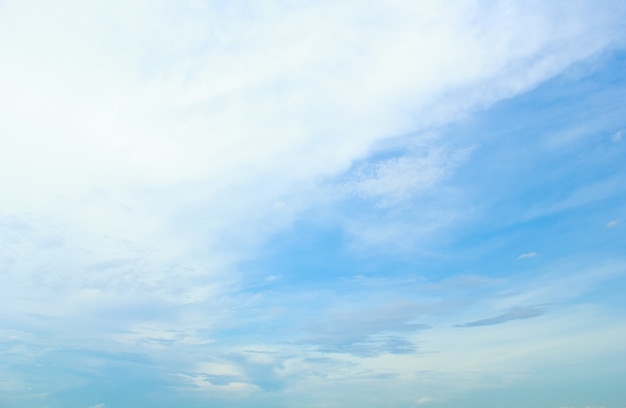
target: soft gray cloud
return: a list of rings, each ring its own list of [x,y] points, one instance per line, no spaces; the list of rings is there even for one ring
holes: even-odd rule
[[[489,326],[501,324],[514,320],[527,319],[540,316],[546,313],[545,307],[541,306],[534,306],[530,307],[515,307],[502,314],[491,318],[487,318],[457,325],[457,327],[470,327]]]
[[[361,309],[349,312],[330,312],[322,318],[317,319],[307,327],[308,336],[303,343],[315,346],[318,351],[332,353],[345,353],[363,356],[374,356],[382,353],[401,354],[416,352],[416,346],[405,336],[428,328],[428,326],[415,321],[425,310],[424,306],[413,304],[390,304],[379,307],[365,307]]]

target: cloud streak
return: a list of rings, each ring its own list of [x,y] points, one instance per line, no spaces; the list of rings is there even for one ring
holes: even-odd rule
[[[532,307],[515,307],[502,314],[489,318],[482,319],[457,325],[456,327],[460,327],[467,328],[471,327],[490,326],[502,324],[511,321],[528,319],[541,316],[547,312],[544,306],[534,306]]]

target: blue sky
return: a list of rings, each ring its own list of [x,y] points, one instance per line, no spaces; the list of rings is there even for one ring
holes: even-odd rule
[[[158,0],[129,2],[58,2],[0,1],[0,406],[9,408],[242,407],[467,407],[626,408],[626,301],[626,30],[626,6],[621,1],[456,1],[181,2]]]

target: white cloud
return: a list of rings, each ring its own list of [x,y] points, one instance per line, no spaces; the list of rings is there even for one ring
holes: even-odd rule
[[[349,187],[357,194],[366,198],[375,198],[379,200],[381,206],[386,206],[406,202],[417,194],[435,185],[448,175],[453,172],[458,165],[466,159],[469,154],[469,149],[462,149],[450,152],[438,148],[428,150],[425,156],[404,156],[364,165],[357,172],[354,180]]]
[[[104,403],[97,403],[99,404],[92,405],[88,408],[106,408],[106,404]]]
[[[616,227],[620,224],[621,220],[617,219],[613,219],[615,220],[611,220],[606,223],[606,228],[612,228]]]
[[[537,256],[537,253],[535,252],[529,252],[527,253],[523,253],[518,256],[517,259],[523,259],[532,258]]]

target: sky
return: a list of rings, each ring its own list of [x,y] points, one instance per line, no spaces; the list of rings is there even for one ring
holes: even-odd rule
[[[570,1],[244,0],[58,1],[0,0],[0,408],[260,407],[275,408],[454,408],[626,408],[626,60],[626,3],[619,0]]]

